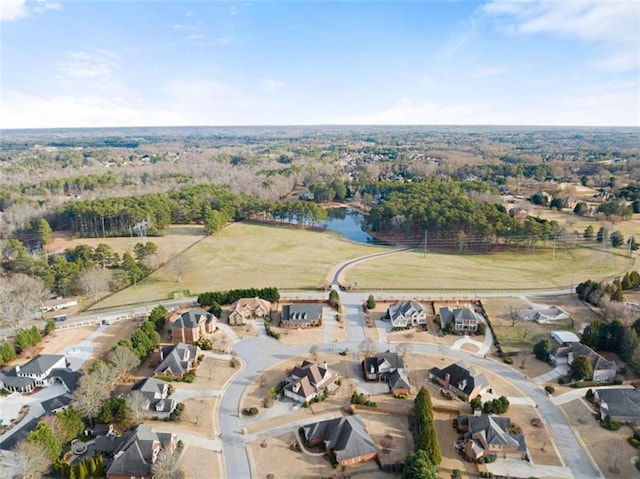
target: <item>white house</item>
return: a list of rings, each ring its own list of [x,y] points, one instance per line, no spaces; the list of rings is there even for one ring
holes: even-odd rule
[[[426,312],[423,306],[419,303],[415,301],[408,301],[404,302],[397,302],[389,306],[388,311],[388,315],[393,327],[422,326],[426,326]]]

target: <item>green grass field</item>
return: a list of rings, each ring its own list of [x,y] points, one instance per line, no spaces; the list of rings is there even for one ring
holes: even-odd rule
[[[428,253],[425,257],[422,252],[413,251],[375,258],[355,265],[345,273],[345,283],[356,284],[358,290],[372,290],[395,289],[471,291],[514,290],[551,290],[569,287],[587,279],[602,279],[625,273],[634,268],[637,259],[624,256],[624,251],[606,252],[584,248],[577,248],[564,251],[557,248],[554,261],[552,251],[539,249],[533,254],[498,253],[484,255]]]
[[[285,289],[312,289],[321,288],[336,265],[352,258],[387,250],[382,247],[351,242],[336,234],[316,232],[277,226],[272,227],[242,223],[235,223],[228,226],[216,235],[204,239],[173,260],[188,263],[186,271],[178,284],[170,262],[136,285],[115,294],[97,304],[94,308],[109,308],[122,305],[161,300],[173,297],[175,293],[187,290],[192,294],[213,290],[224,290],[238,288],[275,286]]]

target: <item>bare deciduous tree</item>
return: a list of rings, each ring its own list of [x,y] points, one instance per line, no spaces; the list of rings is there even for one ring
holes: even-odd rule
[[[519,310],[518,305],[515,303],[510,303],[508,306],[508,316],[511,321],[511,326],[514,327],[516,323],[520,318],[518,314]]]
[[[118,346],[110,352],[108,356],[108,360],[113,366],[116,376],[126,377],[131,370],[137,367],[140,363],[139,357],[128,348],[122,346]]]
[[[372,353],[377,352],[377,345],[371,338],[367,338],[359,344],[359,350],[363,353],[368,354]]]
[[[404,357],[410,349],[410,344],[406,343],[399,343],[396,348],[396,351],[399,356]]]
[[[94,301],[98,300],[99,293],[109,289],[109,282],[111,278],[110,272],[106,269],[94,267],[86,270],[80,274],[78,281],[78,285],[82,291],[89,295],[93,295]]]
[[[314,345],[310,348],[309,352],[315,362],[316,361],[318,360],[318,354],[320,350],[319,346],[318,345]]]
[[[130,410],[129,414],[129,418],[132,423],[136,424],[140,424],[143,420],[145,416],[145,408],[147,404],[147,400],[144,395],[141,391],[133,391],[127,398],[127,404]]]
[[[16,328],[24,326],[28,317],[50,297],[50,293],[44,286],[43,281],[37,278],[32,278],[23,274],[16,274],[10,277],[0,278],[0,313],[4,319],[11,327]]]
[[[173,479],[182,474],[179,468],[178,461],[179,457],[178,454],[170,452],[166,448],[160,451],[156,460],[152,465],[152,469],[153,477],[157,479]]]
[[[183,275],[192,268],[191,260],[185,255],[181,254],[170,260],[166,267],[167,270],[175,275],[175,282],[181,282]]]
[[[13,451],[17,459],[20,471],[20,476],[24,479],[37,479],[41,478],[51,465],[48,453],[45,447],[41,444],[24,440],[18,442]]]
[[[74,393],[73,398],[73,405],[83,417],[88,418],[93,425],[93,420],[101,411],[103,403],[108,399],[110,389],[107,389],[102,381],[94,374],[88,374],[81,378],[79,386]]]

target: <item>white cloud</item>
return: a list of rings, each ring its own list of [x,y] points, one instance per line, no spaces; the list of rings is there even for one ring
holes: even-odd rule
[[[67,53],[65,61],[57,64],[58,70],[62,76],[86,79],[100,79],[105,82],[113,79],[113,73],[118,66],[117,55],[113,52],[99,49],[90,51],[75,51]]]
[[[28,12],[26,4],[26,0],[2,0],[0,3],[0,20],[15,20],[22,17],[26,16]]]
[[[598,42],[603,46],[604,58],[593,62],[594,67],[605,70],[620,71],[640,68],[640,2],[633,0],[614,1],[586,0],[559,1],[555,0],[525,0],[517,2],[500,0],[494,0],[484,6],[484,11],[488,14],[510,18],[512,22],[508,27],[511,31],[522,34],[534,34],[549,33],[590,42]]]
[[[284,82],[277,80],[269,78],[264,78],[259,81],[261,86],[266,92],[272,93],[276,92],[280,90],[284,87]]]
[[[41,13],[50,10],[60,10],[63,6],[59,3],[46,0],[38,0],[34,3],[27,4],[27,0],[0,0],[0,20],[15,20],[27,16],[30,12]]]

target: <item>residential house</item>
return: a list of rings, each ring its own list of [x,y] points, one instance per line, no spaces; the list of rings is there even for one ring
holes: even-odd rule
[[[452,392],[465,401],[469,401],[486,392],[490,392],[489,382],[484,374],[476,372],[473,367],[466,366],[463,361],[451,364],[444,369],[440,369],[436,367],[431,368],[429,372],[429,379],[437,383],[444,389]]]
[[[67,390],[67,392],[72,392],[76,389],[79,380],[82,375],[81,371],[73,371],[67,367],[67,362],[64,355],[40,354],[22,366],[18,365],[6,370],[0,371],[0,387],[9,392],[27,393],[32,391],[37,388],[47,387],[51,385],[55,382],[62,384]]]
[[[363,373],[366,380],[371,381],[384,381],[388,383],[393,394],[404,394],[410,392],[410,385],[404,372],[405,364],[403,360],[397,353],[393,353],[388,350],[383,353],[379,353],[375,356],[366,357],[362,362]]]
[[[557,306],[552,306],[547,308],[529,308],[517,311],[517,315],[521,320],[528,321],[532,320],[542,324],[565,319],[569,319],[570,315],[563,309]]]
[[[483,321],[481,316],[468,306],[456,308],[442,307],[439,311],[442,329],[447,327],[451,322],[454,331],[466,333],[469,332],[476,332],[479,324]]]
[[[300,303],[298,304],[289,304],[283,305],[280,326],[289,329],[314,327],[321,325],[323,312],[322,309],[322,305],[311,303]]]
[[[327,454],[333,458],[342,467],[356,464],[373,459],[377,456],[377,449],[374,442],[367,432],[362,418],[358,415],[353,415],[319,422],[307,425],[302,428],[306,439],[311,445],[324,443]]]
[[[149,425],[140,425],[126,441],[113,441],[119,448],[113,452],[113,461],[107,467],[107,479],[153,479],[152,466],[156,461],[161,450],[175,451],[177,444],[177,436],[172,433],[154,433]]]
[[[183,343],[178,344],[161,348],[160,352],[161,356],[161,361],[154,371],[154,375],[170,376],[179,377],[183,376],[193,369],[200,351],[199,347]]]
[[[640,390],[633,388],[610,388],[605,389],[598,389],[594,390],[594,398],[600,405],[600,417],[604,420],[608,413],[613,421],[640,425]]]
[[[174,342],[191,343],[197,342],[204,334],[213,333],[216,319],[214,315],[200,308],[195,308],[183,313],[172,323],[171,328],[172,339]]]
[[[53,311],[57,311],[61,309],[72,307],[78,305],[78,300],[76,297],[68,298],[59,297],[57,298],[46,302],[40,307],[40,311],[44,312]]]
[[[510,433],[511,423],[509,418],[483,414],[478,416],[474,415],[461,415],[458,419],[458,428],[464,432],[463,441],[463,452],[467,459],[474,460],[489,456],[495,456],[503,458],[514,458],[525,459],[527,455],[526,443],[523,435]]]
[[[389,306],[388,311],[388,315],[393,328],[401,328],[409,326],[421,326],[426,328],[427,323],[426,318],[426,311],[422,305],[415,301],[407,301],[403,302],[397,302]]]
[[[284,389],[284,395],[300,403],[304,403],[310,401],[324,392],[325,388],[329,388],[335,381],[339,377],[338,374],[328,369],[326,361],[322,367],[315,363],[304,361],[300,367],[295,367],[292,372]]]
[[[555,366],[562,364],[566,364],[571,366],[575,358],[582,355],[588,357],[591,363],[593,371],[592,381],[599,382],[604,382],[612,380],[616,376],[618,369],[617,364],[613,361],[606,359],[586,345],[579,343],[573,343],[567,346],[559,346],[553,349],[549,355],[549,361]]]
[[[177,401],[169,397],[169,385],[167,382],[158,380],[153,378],[146,378],[136,383],[132,388],[132,395],[136,390],[143,396],[145,400],[141,407],[143,411],[146,411],[155,416],[164,417],[169,415],[176,408]]]
[[[268,317],[271,310],[271,303],[258,297],[253,298],[242,298],[235,302],[230,308],[229,321],[229,325],[240,325],[245,324],[246,320],[260,318]]]

